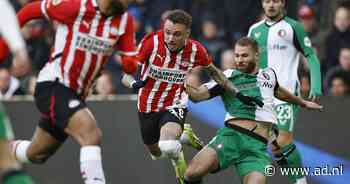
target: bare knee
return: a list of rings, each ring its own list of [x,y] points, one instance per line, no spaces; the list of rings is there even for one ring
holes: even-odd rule
[[[198,167],[194,166],[195,165],[190,164],[186,170],[185,174],[185,178],[190,181],[192,181],[196,180],[201,179],[202,176],[201,175],[199,171]]]
[[[100,129],[98,128],[97,123],[90,111],[87,109],[82,109],[73,115],[69,122],[67,127],[65,130],[66,133],[71,136],[82,146],[94,145],[98,145],[101,143],[102,137],[102,133]]]
[[[244,182],[242,183],[247,184],[265,184],[266,182],[266,178],[262,173],[256,172],[252,172],[250,173],[244,177]]]
[[[102,141],[102,132],[99,128],[95,127],[96,128],[85,129],[87,130],[82,130],[74,134],[74,136],[73,136],[78,142],[81,146],[96,145],[100,145]]]

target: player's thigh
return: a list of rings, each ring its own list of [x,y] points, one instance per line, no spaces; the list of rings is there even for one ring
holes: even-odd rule
[[[79,110],[72,115],[68,122],[68,125],[66,126],[65,131],[68,135],[72,136],[79,144],[84,145],[90,145],[100,144],[102,134],[93,115],[89,109],[85,107]]]
[[[27,154],[29,158],[36,157],[42,155],[42,157],[46,157],[55,153],[62,144],[62,142],[58,140],[53,136],[45,130],[40,127],[37,127],[33,136],[31,142],[30,146],[28,147]]]
[[[187,110],[183,108],[173,108],[171,109],[167,109],[166,111],[162,112],[162,115],[160,119],[159,125],[161,128],[160,135],[160,139],[163,140],[178,139],[181,135],[183,128],[187,112]]]
[[[160,140],[172,140],[177,139],[181,136],[182,130],[182,126],[175,122],[167,122],[161,127],[160,132]]]
[[[299,112],[299,107],[293,104],[285,103],[284,103],[276,106],[275,109],[277,116],[277,126],[280,131],[288,132],[293,133],[294,129],[294,126],[296,122],[297,116]]]
[[[250,173],[245,176],[244,176],[243,180],[243,184],[265,184],[266,182],[266,178],[262,173],[256,172],[252,172]]]
[[[195,178],[204,176],[210,172],[212,172],[218,170],[219,166],[219,162],[217,156],[218,156],[216,150],[210,147],[206,146],[198,153],[195,156],[190,162],[186,171],[186,176],[189,177]]]
[[[154,112],[148,113],[142,112],[138,112],[139,121],[140,129],[141,134],[143,142],[150,150],[157,149],[156,147],[158,147],[158,143],[160,135],[159,120],[161,116],[161,112]]]

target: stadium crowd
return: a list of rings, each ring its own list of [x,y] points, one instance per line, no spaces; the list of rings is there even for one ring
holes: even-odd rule
[[[232,45],[241,37],[247,34],[249,26],[261,18],[261,3],[256,3],[256,0],[221,0],[219,4],[214,0],[134,0],[128,11],[133,15],[137,42],[141,39],[144,35],[159,28],[162,15],[166,10],[175,9],[183,9],[191,13],[193,18],[192,36],[204,45],[212,56],[215,65],[223,70],[233,67],[233,60]],[[311,40],[321,62],[322,69],[323,89],[324,94],[328,96],[348,96],[350,92],[350,0],[336,0],[332,1],[322,0],[301,0],[299,1],[287,1],[287,15],[298,19],[303,25]],[[49,59],[50,51],[53,40],[52,32],[55,27],[44,20],[33,21],[22,30],[23,35],[26,41],[32,65],[19,68],[11,67],[11,55],[1,64],[0,75],[0,99],[10,99],[15,95],[32,95],[37,72],[42,68]],[[104,96],[109,95],[134,93],[130,89],[124,88],[120,81],[122,74],[120,63],[120,57],[116,53],[107,64],[96,84],[92,93]],[[307,64],[304,58],[300,65],[301,94],[305,96],[310,88],[310,83]],[[17,11],[24,5],[33,0],[10,0]],[[191,80],[206,80],[199,71],[194,73],[202,76],[191,76]]]

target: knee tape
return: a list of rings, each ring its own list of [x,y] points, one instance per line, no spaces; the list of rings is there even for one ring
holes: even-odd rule
[[[171,158],[177,158],[182,149],[182,147],[181,143],[177,140],[166,140],[164,141],[159,141],[158,145],[163,155],[164,155]]]

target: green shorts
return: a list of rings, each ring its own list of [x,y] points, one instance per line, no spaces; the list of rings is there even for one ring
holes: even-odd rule
[[[300,109],[299,106],[293,104],[285,103],[286,104],[281,104],[276,106],[275,109],[277,116],[277,126],[279,130],[281,130],[289,132],[293,132],[294,126],[295,121]]]
[[[231,166],[234,166],[239,176],[242,178],[246,175],[254,171],[260,172],[265,175],[264,171],[267,165],[271,164],[271,160],[267,152],[267,144],[248,135],[240,132],[231,128],[224,127],[219,130],[214,138],[209,142],[208,146],[216,150],[218,156],[219,166],[220,166],[219,170],[225,169]]]
[[[5,113],[4,109],[0,103],[0,139],[10,140],[14,138],[13,133],[10,123],[10,122],[8,118]]]

